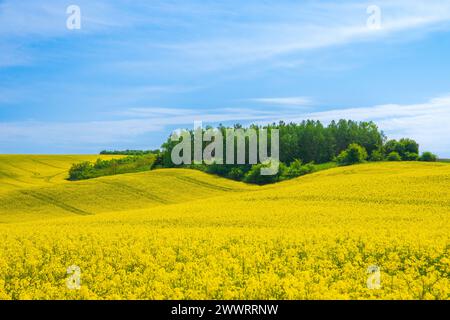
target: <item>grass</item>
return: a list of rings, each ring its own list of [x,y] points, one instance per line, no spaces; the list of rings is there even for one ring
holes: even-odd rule
[[[326,162],[328,163],[318,164],[314,164],[314,166],[315,172],[316,172],[333,168],[337,167],[337,163],[335,162]]]
[[[0,159],[17,165],[13,177],[0,178],[17,182],[14,188],[1,183],[0,222],[0,299],[229,299],[450,299],[450,243],[449,239],[450,165],[445,163],[387,162],[332,168],[273,185],[252,186],[187,169],[170,169],[108,177],[71,183],[64,181],[62,172],[55,178],[34,180],[34,175],[27,170],[20,170],[20,163],[30,163],[15,157],[15,162],[3,155]],[[81,267],[81,290],[70,290],[66,287],[67,269],[71,264]],[[373,264],[381,269],[381,288],[373,291],[367,287],[368,269]],[[48,176],[62,170],[63,164],[58,169],[46,166],[39,176]],[[66,161],[55,156],[41,160],[54,165]]]

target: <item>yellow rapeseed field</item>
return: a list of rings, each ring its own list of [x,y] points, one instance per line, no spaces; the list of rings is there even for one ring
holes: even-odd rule
[[[189,170],[170,169],[108,177],[78,182],[64,181],[66,156],[36,157],[36,167],[31,168],[26,156],[0,156],[0,299],[450,299],[450,165],[441,163],[375,163],[331,169],[278,184],[262,187],[251,186]],[[49,170],[47,163],[56,167]]]
[[[102,155],[62,155],[58,156],[50,155],[0,155],[0,192],[7,191],[30,186],[44,186],[64,182],[68,175],[68,171],[72,164],[84,161],[94,161],[99,158],[104,160],[123,157],[124,156]]]

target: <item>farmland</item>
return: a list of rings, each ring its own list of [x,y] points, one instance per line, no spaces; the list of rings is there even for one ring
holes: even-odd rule
[[[96,156],[0,156],[0,299],[378,299],[450,299],[450,165],[445,163],[374,163],[329,169],[288,181],[266,186],[253,186],[186,169],[165,169],[73,182],[66,181],[67,171],[72,162],[96,160]],[[79,290],[71,290],[66,286],[67,268],[72,265],[80,266],[81,286]],[[375,289],[367,287],[367,268],[377,266],[381,272],[381,288]]]

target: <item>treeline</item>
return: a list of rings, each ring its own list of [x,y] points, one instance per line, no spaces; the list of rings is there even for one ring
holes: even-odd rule
[[[75,164],[69,169],[69,176],[68,180],[74,181],[77,180],[82,180],[112,175],[127,173],[131,173],[151,170],[157,157],[155,154],[146,154],[129,156],[123,158],[106,160],[98,159],[94,162],[88,162],[88,161]]]
[[[282,122],[265,126],[250,125],[257,132],[261,129],[268,129],[268,145],[270,150],[270,134],[272,129],[279,129],[279,170],[277,174],[272,176],[260,176],[260,169],[265,166],[261,164],[250,165],[246,164],[214,164],[210,165],[200,164],[190,164],[181,166],[199,169],[206,172],[245,182],[262,184],[285,180],[335,165],[348,165],[368,161],[412,161],[416,160],[429,161],[436,161],[436,156],[428,152],[423,153],[419,158],[419,145],[413,139],[388,140],[382,131],[372,122],[359,122],[348,120],[332,121],[328,126],[324,126],[320,121],[306,120],[299,123],[288,123]],[[177,166],[172,162],[171,155],[173,148],[179,143],[169,138],[162,146],[162,150],[156,162],[156,166],[168,168]],[[220,125],[217,129],[221,131],[223,137],[226,137],[227,127]],[[249,159],[248,137],[246,140],[247,144],[245,159]],[[194,132],[190,130],[192,147]],[[223,144],[223,154],[226,154],[226,144]],[[233,129],[241,129],[241,125],[235,125]],[[203,148],[210,142],[204,142]]]
[[[113,150],[115,151],[108,150],[104,150],[100,152],[100,155],[136,155],[134,156],[143,155],[153,154],[157,154],[161,151],[159,149],[153,150],[130,150],[126,149],[128,150]]]
[[[279,148],[280,152],[279,159],[283,164],[289,164],[296,160],[300,160],[304,163],[308,163],[312,162],[319,164],[332,161],[352,143],[360,144],[371,155],[374,150],[381,150],[386,139],[385,135],[381,132],[373,122],[357,122],[349,120],[332,121],[328,126],[324,126],[320,121],[306,120],[299,123],[288,123],[282,122],[262,127],[263,126],[252,125],[248,128],[254,129],[257,133],[260,129],[267,129],[268,133],[268,144],[270,147],[270,134],[272,129],[279,129]],[[172,163],[171,156],[171,152],[174,146],[179,143],[176,141],[171,141],[170,136],[162,146],[161,156],[164,167],[171,167],[176,166]],[[229,127],[221,126],[216,128],[222,132],[223,137],[226,137],[226,131]],[[241,129],[242,125],[235,125],[232,129]],[[224,145],[224,150],[223,154],[226,154],[226,145]],[[190,130],[191,136],[195,133]],[[248,152],[245,157],[248,159]],[[204,141],[204,145],[209,144]]]
[[[119,159],[103,160],[99,159],[95,162],[84,162],[73,165],[69,172],[69,180],[78,180],[94,178],[102,176],[143,171],[159,168],[185,167],[201,170],[205,172],[248,183],[265,184],[289,179],[339,165],[349,165],[369,161],[437,161],[437,156],[429,152],[425,152],[419,155],[419,146],[417,142],[408,138],[398,140],[388,140],[382,131],[372,122],[358,122],[350,120],[333,121],[325,127],[320,121],[306,120],[299,123],[289,123],[281,122],[264,126],[252,125],[248,127],[255,131],[257,136],[261,129],[267,129],[267,147],[271,151],[271,133],[274,128],[279,130],[279,155],[278,172],[274,175],[261,175],[261,170],[269,164],[249,164],[249,137],[246,136],[245,160],[247,164],[221,164],[217,161],[210,164],[187,164],[175,165],[172,161],[172,150],[180,143],[169,138],[162,145],[160,150],[146,150],[102,151],[101,155],[127,155]],[[232,127],[226,127],[221,125],[217,128],[225,140],[227,136],[227,129],[246,129],[237,124]],[[190,159],[194,159],[194,131],[190,129],[191,143],[191,155]],[[235,136],[234,147],[235,163],[237,163],[237,139]],[[222,143],[223,155],[227,154],[227,143]],[[202,150],[212,142],[202,141]],[[212,127],[208,127],[203,130],[203,134]]]

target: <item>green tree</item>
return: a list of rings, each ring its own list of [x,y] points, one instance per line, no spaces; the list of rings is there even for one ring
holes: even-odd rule
[[[402,159],[398,152],[394,151],[392,151],[392,152],[388,154],[387,159],[389,161],[401,161]]]
[[[289,167],[286,167],[286,170],[281,172],[282,178],[283,179],[288,179],[298,177],[315,171],[315,167],[313,163],[310,163],[303,165],[301,160],[297,159],[291,163]]]
[[[94,167],[90,162],[86,161],[85,162],[77,163],[78,164],[73,164],[69,170],[69,177],[68,179],[73,181],[75,180],[79,180],[88,179],[93,177],[93,173]]]
[[[245,175],[244,171],[241,168],[237,167],[233,167],[228,174],[228,177],[232,179],[237,180],[239,181],[243,179]]]
[[[402,158],[402,160],[407,161],[417,161],[419,159],[419,155],[417,153],[407,152],[409,151],[405,152]]]
[[[371,161],[377,162],[378,161],[382,161],[384,160],[384,156],[383,153],[379,150],[374,150],[371,154],[370,158],[368,159]]]
[[[245,176],[244,181],[248,183],[252,183],[262,185],[279,181],[279,178],[281,174],[281,172],[285,170],[285,166],[280,166],[278,173],[274,175],[261,175],[261,169],[267,167],[267,165],[263,164],[257,164],[252,166]]]
[[[399,153],[398,150],[398,144],[397,140],[388,140],[385,144],[383,148],[384,149],[384,153],[386,156],[393,152],[395,152]]]
[[[434,154],[430,152],[423,152],[420,158],[419,159],[420,161],[431,162],[436,162],[437,160],[437,156]]]
[[[416,141],[407,138],[403,138],[398,141],[394,140],[390,140],[386,142],[385,147],[384,145],[385,154],[388,155],[393,152],[395,152],[399,154],[402,160],[409,161],[414,160],[414,154],[418,155],[419,151],[419,145]]]
[[[357,144],[353,143],[354,144],[350,144],[348,148],[342,152],[341,152],[337,158],[337,161],[339,165],[349,165],[364,162],[367,158],[368,157],[367,152],[364,147],[361,146]]]
[[[419,144],[415,141],[411,139],[405,138],[403,138],[399,140],[399,143],[402,147],[404,153],[406,154],[407,152],[410,153],[418,154],[419,152]]]

